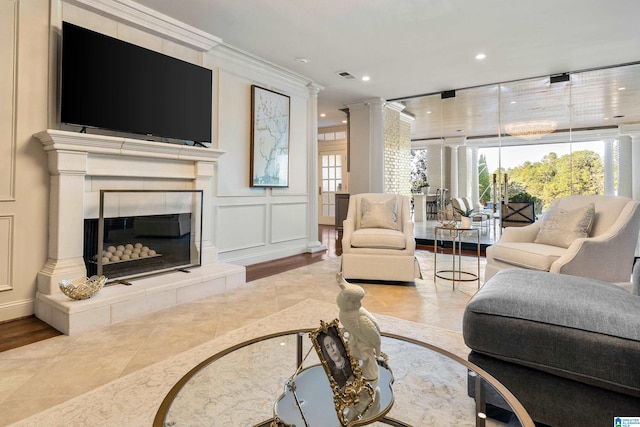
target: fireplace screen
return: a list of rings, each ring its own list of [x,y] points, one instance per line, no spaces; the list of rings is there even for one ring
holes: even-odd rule
[[[201,265],[202,190],[100,190],[99,218],[85,219],[85,229],[84,258],[88,275],[104,275],[109,279],[126,278],[194,267]]]

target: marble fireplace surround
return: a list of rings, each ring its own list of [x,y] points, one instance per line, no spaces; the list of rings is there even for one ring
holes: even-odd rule
[[[128,138],[88,134],[58,130],[45,130],[35,135],[47,153],[50,178],[48,261],[38,274],[35,314],[40,319],[68,335],[117,322],[240,286],[246,282],[245,267],[219,262],[211,234],[211,203],[210,196],[215,164],[224,151],[215,149],[146,141]],[[116,285],[105,287],[91,299],[79,301],[71,300],[60,291],[58,284],[62,279],[73,279],[86,276],[86,269],[83,258],[84,218],[98,218],[99,191],[103,189],[186,189],[203,190],[202,266],[185,272],[169,272],[153,276],[131,279],[132,286]]]

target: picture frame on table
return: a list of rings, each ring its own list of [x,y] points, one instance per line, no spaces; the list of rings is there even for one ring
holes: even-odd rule
[[[364,413],[373,402],[374,391],[371,385],[363,378],[359,362],[351,354],[346,341],[339,326],[339,320],[336,319],[329,323],[321,321],[321,326],[310,333],[310,338],[326,374],[333,392],[336,412],[342,425],[348,426],[352,421],[354,406],[359,402],[363,401],[363,396],[367,397],[367,406],[360,409],[360,413]]]

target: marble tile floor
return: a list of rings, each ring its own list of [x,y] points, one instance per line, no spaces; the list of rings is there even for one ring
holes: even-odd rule
[[[72,336],[60,336],[0,353],[0,426],[8,425],[111,382],[195,347],[308,299],[334,303],[339,289],[334,277],[339,267],[340,258],[333,258],[328,260],[251,282],[237,290],[188,303],[92,331]],[[367,293],[363,303],[370,312],[396,317],[453,332],[461,332],[463,310],[469,298],[477,291],[477,282],[459,284],[454,291],[450,282],[441,279],[433,280],[433,253],[419,250],[417,256],[423,272],[423,279],[417,279],[415,284],[377,284],[361,283]],[[475,258],[463,257],[465,269],[475,269]],[[482,271],[485,259],[481,259]]]

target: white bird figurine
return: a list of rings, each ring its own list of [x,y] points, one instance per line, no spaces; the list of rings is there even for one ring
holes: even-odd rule
[[[340,310],[339,315],[339,319],[347,332],[349,333],[348,343],[352,353],[363,362],[362,368],[362,372],[365,378],[370,381],[377,380],[378,374],[377,357],[383,357],[381,350],[381,339],[380,330],[375,318],[361,305],[361,301],[365,293],[362,287],[347,282],[344,278],[341,272],[336,274],[336,279],[342,290],[335,299]]]

